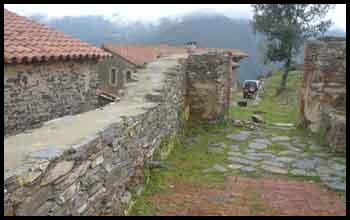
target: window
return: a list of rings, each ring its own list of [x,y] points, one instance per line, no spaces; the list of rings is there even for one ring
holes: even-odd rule
[[[126,74],[127,81],[131,81],[131,71],[127,71]]]
[[[110,77],[110,81],[112,85],[116,85],[116,76],[117,78],[116,73],[116,69],[114,68],[111,69]]]

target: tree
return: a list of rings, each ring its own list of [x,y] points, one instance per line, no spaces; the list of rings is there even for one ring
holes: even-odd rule
[[[331,20],[325,19],[325,17],[330,9],[331,9],[335,6],[331,4],[252,4],[254,14],[252,24],[255,33],[259,32],[265,35],[265,43],[264,63],[271,62],[282,62],[284,71],[279,89],[276,94],[278,94],[285,89],[289,70],[293,62],[293,58],[298,54],[300,48],[305,40],[312,37],[315,38],[325,33],[332,23]]]

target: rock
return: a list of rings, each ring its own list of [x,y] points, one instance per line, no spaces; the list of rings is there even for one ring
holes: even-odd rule
[[[251,142],[253,143],[249,143],[248,147],[253,149],[260,150],[265,149],[267,148],[267,144],[259,142]]]
[[[249,166],[243,166],[245,167],[241,167],[240,170],[244,172],[248,172],[249,173],[254,172],[257,170],[253,167]]]
[[[284,127],[291,128],[295,126],[291,123],[272,123],[273,126],[280,127]]]
[[[242,158],[229,157],[228,160],[229,160],[235,163],[246,165],[252,166],[256,166],[257,164],[257,162],[252,161]]]
[[[326,137],[330,147],[333,151],[345,153],[346,151],[346,116],[338,115],[334,114],[330,114],[329,116],[330,120],[329,130]]]
[[[268,159],[266,158],[271,159],[276,157],[274,154],[265,152],[257,152],[259,153],[254,152],[253,153],[249,153],[246,155],[255,156],[253,157],[258,157]]]
[[[32,212],[32,216],[47,216],[49,215],[52,208],[55,207],[55,203],[50,201],[49,201],[47,202],[46,202],[33,213]]]
[[[248,154],[249,152],[249,154],[256,153],[256,150],[254,149],[246,149],[245,152],[246,153]]]
[[[33,193],[32,194],[31,196],[26,197],[26,199],[17,207],[16,211],[16,215],[22,216],[26,216],[31,215],[45,203],[53,194],[53,192],[52,187],[48,186],[46,187],[42,187]]]
[[[307,144],[303,143],[297,143],[293,142],[293,146],[294,145],[299,148],[304,149],[307,147]]]
[[[93,195],[97,192],[102,188],[103,188],[103,183],[101,182],[98,182],[94,183],[91,187],[90,185],[88,190],[88,192],[87,190],[89,196]]]
[[[240,133],[236,134],[227,135],[226,137],[229,139],[236,141],[244,141],[248,138],[251,133],[252,132],[246,131],[241,131]]]
[[[263,164],[269,166],[278,167],[282,168],[286,166],[284,165],[286,164],[275,161],[270,161],[267,160],[263,161]]]
[[[315,169],[318,175],[321,176],[328,176],[331,172],[330,168],[326,166],[317,166]]]
[[[290,137],[286,136],[274,136],[276,137],[272,137],[271,140],[272,141],[274,142],[279,141],[290,141]]]
[[[239,169],[243,167],[243,165],[239,164],[232,164],[228,165],[229,168],[234,169]]]
[[[306,176],[312,177],[317,176],[316,172],[312,171],[307,171],[306,174]]]
[[[38,165],[40,170],[43,172],[45,172],[48,167],[50,163],[50,161],[44,160],[45,161],[40,161]]]
[[[125,204],[127,204],[131,201],[132,197],[132,195],[129,191],[125,191],[127,192],[124,192],[121,198],[121,202]]]
[[[260,168],[264,170],[272,173],[281,174],[288,174],[288,171],[285,169],[284,169],[277,167],[265,165],[262,165]]]
[[[65,175],[70,171],[71,171],[74,165],[74,162],[72,161],[63,161],[56,164],[56,165],[52,170],[48,171],[48,175],[42,180],[41,185],[46,185]]]
[[[96,167],[104,162],[104,158],[103,155],[101,155],[99,156],[92,161],[91,166],[92,169]]]
[[[86,204],[88,203],[84,203],[82,206],[77,209],[77,213],[79,214],[83,213],[86,209],[88,205]]]
[[[242,155],[241,158],[242,158],[254,161],[260,161],[264,159],[261,157],[255,156],[248,154],[244,155]]]
[[[63,204],[64,203],[73,197],[76,193],[77,192],[78,192],[80,187],[80,183],[78,182],[76,183],[75,183],[68,187],[64,192],[59,195],[59,200],[58,200],[60,204]]]
[[[276,160],[280,162],[287,163],[289,163],[296,160],[296,159],[288,157],[277,157]]]
[[[40,159],[44,159],[51,160],[59,157],[64,154],[62,153],[65,152],[61,149],[58,149],[52,146],[47,148],[38,150],[33,152],[29,154],[29,157]]]
[[[346,183],[338,181],[332,181],[330,182],[325,182],[326,185],[330,188],[334,190],[345,191],[346,191]]]
[[[187,145],[193,145],[197,143],[198,143],[198,142],[197,138],[188,138],[183,142]]]
[[[298,176],[306,176],[306,171],[302,169],[293,169],[289,172],[293,175]]]
[[[315,158],[311,159],[303,159],[295,161],[296,162],[292,164],[293,167],[301,169],[313,169],[319,164],[320,160],[321,159]]]
[[[231,156],[240,156],[243,154],[241,152],[237,152],[233,151],[235,152],[228,152],[228,155]]]
[[[239,145],[229,145],[229,150],[234,151],[240,151],[240,149]]]
[[[77,180],[77,178],[83,176],[87,171],[91,163],[90,161],[85,161],[87,162],[84,162],[76,168],[66,177],[64,176],[60,178],[55,181],[55,184],[57,184],[56,188],[61,189],[63,189],[67,187]]]
[[[224,149],[220,148],[208,148],[208,152],[213,153],[223,153],[224,151]]]
[[[277,154],[280,156],[296,156],[300,153],[294,151],[288,150],[284,151],[282,151]]]
[[[226,168],[221,165],[217,164],[216,163],[213,167],[203,170],[204,173],[213,172],[222,172],[220,173],[225,172],[228,170]]]
[[[220,172],[225,172],[228,170],[222,166],[218,164],[216,164],[212,167],[213,169],[214,170]]]
[[[213,148],[226,148],[226,144],[224,143],[210,143],[209,145],[208,143],[208,147]]]
[[[80,191],[73,197],[72,202],[71,200],[73,211],[74,209],[77,213],[79,215],[84,212],[87,208],[88,206],[87,201],[88,203],[88,194],[86,192]]]
[[[99,189],[94,195],[89,198],[88,197],[88,202],[89,204],[95,201],[100,197],[107,191],[105,187],[103,187]]]
[[[251,116],[252,121],[258,123],[264,123],[265,122],[262,116],[260,115],[255,114]]]
[[[335,170],[338,171],[342,171],[346,172],[346,166],[347,165],[338,163],[335,161],[330,160],[329,162],[328,160],[328,164],[330,168]]]
[[[158,168],[160,168],[164,167],[161,161],[151,161],[147,162],[147,164],[150,169]]]
[[[42,172],[40,171],[30,171],[28,172],[27,172],[18,178],[18,182],[19,181],[21,185],[29,185],[31,184],[41,176]]]
[[[302,152],[302,150],[298,148],[290,146],[289,148],[288,146],[288,150],[296,152]]]

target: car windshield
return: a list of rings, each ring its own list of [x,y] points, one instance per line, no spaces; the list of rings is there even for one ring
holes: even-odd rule
[[[249,82],[245,82],[244,87],[257,87],[257,86],[256,82],[248,81]]]

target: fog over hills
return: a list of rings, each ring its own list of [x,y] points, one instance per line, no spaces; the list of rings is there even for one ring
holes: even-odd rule
[[[259,34],[255,35],[252,30],[247,19],[234,19],[218,14],[192,13],[188,15],[177,19],[171,18],[164,18],[159,20],[156,24],[136,22],[125,24],[120,23],[106,19],[101,16],[91,16],[69,17],[47,19],[46,17],[38,15],[31,18],[52,27],[78,38],[95,45],[99,47],[104,43],[129,44],[149,44],[166,43],[172,45],[182,45],[189,41],[196,41],[199,47],[235,48],[239,49],[249,54],[249,58],[244,59],[241,63],[240,72],[240,80],[253,79],[262,74],[266,74],[269,71],[277,68],[281,65],[277,64],[264,65],[262,56],[263,36]],[[334,29],[326,35],[346,36],[344,31]],[[302,63],[303,55],[301,49],[301,54],[298,59]]]

